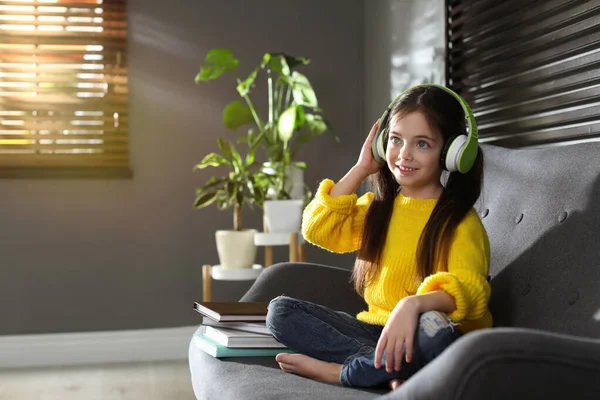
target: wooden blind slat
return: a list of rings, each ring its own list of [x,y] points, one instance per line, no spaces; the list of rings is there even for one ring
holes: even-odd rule
[[[91,167],[96,166],[100,167],[105,166],[128,167],[128,158],[127,154],[83,154],[79,155],[51,154],[27,154],[26,156],[14,154],[4,154],[0,159],[0,167],[39,167],[43,166],[54,167]]]
[[[56,122],[44,122],[43,124],[31,123],[26,123],[19,125],[6,125],[0,124],[0,130],[10,131],[13,130],[45,130],[50,131],[54,130],[58,131],[67,130],[75,130],[94,129],[92,130],[104,129],[108,130],[114,128],[114,124],[98,125],[80,125],[68,123],[64,123],[64,121]],[[3,122],[8,121],[4,120]]]
[[[45,102],[36,103],[32,102],[27,103],[23,102],[11,102],[8,104],[3,103],[2,99],[0,97],[0,110],[15,111],[20,110],[25,111],[46,112],[51,111],[53,112],[57,110],[62,111],[102,111],[112,113],[116,112],[126,116],[128,111],[126,104],[120,104],[116,103],[110,104],[106,104],[102,101],[98,102],[89,101],[76,103],[70,103],[64,102],[58,105],[61,107],[56,107],[52,104]]]
[[[128,149],[127,143],[114,145],[102,143],[87,143],[67,144],[56,143],[52,144],[22,144],[6,145],[0,144],[0,149],[9,149],[16,152],[25,151],[31,151],[35,152],[40,151],[52,152],[61,150],[86,151],[97,152],[97,154],[117,154],[126,153]]]
[[[10,38],[30,38],[35,40],[33,44],[39,44],[36,38],[55,39],[50,42],[53,44],[64,44],[85,42],[88,44],[92,42],[95,44],[104,41],[119,39],[125,39],[126,35],[126,30],[122,29],[108,29],[101,32],[71,31],[42,31],[38,30],[32,31],[23,30],[18,33],[3,33],[0,37],[3,43],[11,43]]]
[[[107,10],[125,10],[125,1],[107,1],[100,4],[96,1],[87,2],[83,1],[77,1],[52,3],[36,1],[12,1],[0,0],[0,7],[13,7],[22,9],[25,14],[28,10],[28,8],[37,7],[42,7],[46,10],[60,9],[64,8],[75,9],[89,9],[96,10],[94,9]],[[46,11],[50,13],[53,11]]]
[[[63,28],[72,26],[83,27],[101,27],[105,30],[123,30],[127,28],[127,23],[122,21],[85,22],[81,22],[79,21],[75,23],[70,21],[24,21],[16,19],[14,20],[4,19],[0,20],[0,24],[26,27],[29,26],[40,26],[45,27],[50,26],[59,27],[63,27]]]
[[[19,64],[31,64],[35,63],[43,67],[49,64],[54,65],[63,65],[64,67],[73,68],[73,65],[64,65],[67,64],[76,64],[84,68],[83,65],[89,66],[92,65],[103,66],[108,64],[117,65],[125,62],[124,57],[118,54],[111,54],[100,60],[89,59],[91,60],[85,60],[83,54],[79,57],[66,57],[62,55],[50,56],[6,56],[0,54],[0,64],[14,63]],[[89,55],[97,55],[93,53]]]
[[[50,38],[50,35],[44,36],[37,35],[39,36],[32,35],[28,36],[4,35],[0,32],[0,43],[5,44],[36,45],[61,45],[65,46],[74,45],[81,45],[82,43],[81,37],[77,35],[70,35],[61,37],[55,36]],[[100,45],[110,49],[126,49],[126,45],[123,41],[124,37],[111,38],[102,36],[98,36],[94,37],[86,37],[84,44],[87,45]]]
[[[119,85],[127,85],[128,80],[126,76],[116,76],[112,75],[101,78],[82,78],[72,74],[51,75],[43,76],[43,74],[39,74],[38,76],[28,78],[28,82],[33,83],[45,82],[46,83],[71,83],[75,82],[98,83],[105,83]],[[2,81],[7,83],[22,82],[22,78],[3,77]]]
[[[106,142],[119,142],[128,141],[127,130],[117,131],[111,131],[119,133],[112,133],[109,131],[105,130],[103,134],[71,134],[67,135],[63,134],[50,134],[38,135],[26,134],[12,135],[2,134],[2,130],[0,130],[0,140],[4,141],[13,140],[13,141],[18,140],[60,140],[64,139],[73,140],[102,140]]]
[[[82,66],[79,68],[57,68],[51,65],[41,65],[37,67],[0,67],[3,72],[18,73],[36,73],[55,74],[71,71],[78,73],[97,74],[120,75],[127,75],[127,68],[114,68],[104,65],[104,68],[94,69],[86,68]]]
[[[469,102],[476,116],[481,141],[511,147],[554,145],[559,142],[600,138],[600,25],[600,1],[565,1],[555,0],[543,1],[508,1],[486,6],[475,0],[447,1],[448,30],[447,35],[447,84],[456,90]]]
[[[117,11],[113,12],[103,12],[101,15],[93,12],[79,12],[75,13],[71,12],[56,12],[50,14],[46,12],[35,11],[31,11],[26,13],[27,16],[38,17],[43,17],[50,16],[54,17],[73,18],[96,18],[100,17],[107,21],[125,21],[126,17],[126,12],[121,12]],[[15,16],[21,16],[25,14],[20,11],[2,10],[2,15]]]
[[[84,115],[77,115],[61,113],[60,115],[3,115],[3,111],[0,109],[0,117],[5,124],[8,121],[28,121],[35,122],[60,121],[71,119],[76,121],[112,123],[117,119],[120,123],[124,123],[128,122],[128,117],[117,115],[116,117],[111,114],[105,113],[106,116]]]

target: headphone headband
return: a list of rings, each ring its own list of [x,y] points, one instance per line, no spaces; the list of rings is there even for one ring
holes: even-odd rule
[[[416,85],[403,91],[392,100],[381,118],[379,127],[372,144],[372,151],[375,159],[380,163],[385,162],[385,132],[388,127],[390,113],[393,106],[397,100],[409,91],[417,87],[426,86],[437,87],[452,95],[460,104],[465,116],[467,132],[458,134],[447,142],[442,155],[442,164],[444,168],[452,172],[457,171],[464,173],[468,172],[472,167],[476,159],[478,148],[478,132],[475,118],[471,109],[468,104],[463,98],[453,91],[445,86],[431,83],[425,83]]]

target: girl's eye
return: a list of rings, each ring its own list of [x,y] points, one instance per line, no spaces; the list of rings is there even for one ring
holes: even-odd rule
[[[423,148],[428,148],[429,146],[427,142],[423,141],[419,141],[417,144],[417,147],[420,148],[425,149]]]
[[[393,144],[398,144],[400,141],[401,140],[397,137],[393,136],[390,137],[390,142]]]

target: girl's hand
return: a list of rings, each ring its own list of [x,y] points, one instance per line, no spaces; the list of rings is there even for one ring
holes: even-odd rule
[[[372,142],[377,131],[379,123],[378,119],[373,126],[367,138],[362,147],[356,166],[357,167],[364,171],[367,176],[372,174],[378,172],[382,166],[382,164],[379,164],[374,158],[372,154]]]
[[[419,312],[417,303],[413,297],[407,297],[400,300],[392,312],[383,330],[376,347],[374,367],[380,369],[384,350],[386,355],[386,370],[389,374],[394,370],[399,371],[401,366],[403,350],[404,345],[406,345],[406,362],[411,363],[413,354],[413,341],[418,321]]]

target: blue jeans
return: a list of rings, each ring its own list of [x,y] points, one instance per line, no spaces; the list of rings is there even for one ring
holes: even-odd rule
[[[460,336],[457,326],[442,312],[432,311],[421,314],[414,340],[412,361],[407,363],[403,354],[401,371],[385,372],[385,352],[380,369],[374,367],[375,348],[384,327],[363,322],[344,312],[332,310],[324,306],[284,296],[280,296],[270,301],[266,322],[268,328],[275,338],[294,351],[320,360],[342,364],[340,381],[344,386],[363,387],[374,387],[386,384],[394,378],[407,379],[431,361]]]

